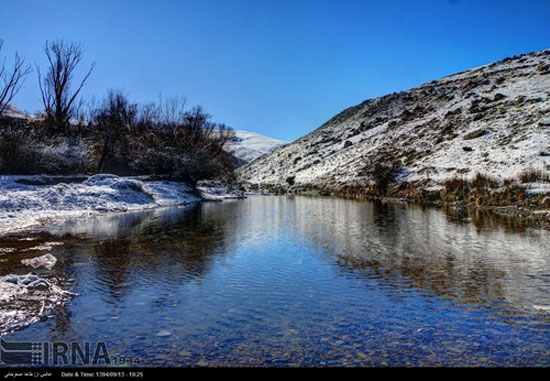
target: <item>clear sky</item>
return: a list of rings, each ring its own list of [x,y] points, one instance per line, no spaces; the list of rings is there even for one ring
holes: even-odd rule
[[[201,104],[216,122],[223,122],[237,129],[253,131],[284,140],[293,140],[313,130],[337,113],[366,99],[408,89],[440,77],[517,54],[550,48],[550,0],[199,0],[0,0],[0,37],[6,42],[0,56],[7,56],[9,66],[17,49],[30,63],[45,67],[44,42],[59,37],[84,43],[87,47],[81,70],[87,69],[93,60],[98,64],[83,92],[84,96],[101,98],[111,88],[123,88],[135,102],[155,101],[160,96],[185,96],[191,104]],[[13,103],[25,111],[36,112],[41,106],[35,70],[28,78],[23,89]]]

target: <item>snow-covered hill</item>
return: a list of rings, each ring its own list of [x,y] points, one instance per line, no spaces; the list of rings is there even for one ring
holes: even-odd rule
[[[453,177],[473,178],[477,172],[500,179],[512,178],[529,169],[548,171],[550,163],[550,49],[511,58],[443,78],[409,90],[366,101],[342,112],[311,133],[260,158],[238,170],[238,178],[243,185],[253,187],[304,190],[325,190],[329,193],[350,185],[360,186],[373,182],[368,170],[377,162],[398,162],[402,170],[398,177],[401,182],[422,182],[426,186],[436,187]]]
[[[235,132],[235,139],[224,146],[224,149],[238,158],[248,163],[265,154],[270,152],[279,147],[287,143],[283,141],[271,138],[257,133],[237,130]]]
[[[33,118],[33,116],[25,113],[21,111],[15,107],[9,104],[8,103],[5,109],[2,114],[3,117],[11,118],[16,119],[26,119]]]

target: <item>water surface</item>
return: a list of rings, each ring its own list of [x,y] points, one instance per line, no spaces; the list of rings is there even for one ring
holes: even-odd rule
[[[244,200],[77,219],[51,227],[27,241],[3,239],[0,246],[18,249],[2,255],[0,274],[29,272],[19,261],[42,253],[23,251],[23,247],[50,241],[63,242],[48,251],[59,259],[54,270],[35,270],[38,275],[58,279],[63,287],[79,294],[52,313],[48,320],[5,335],[6,340],[106,342],[111,356],[140,357],[142,366],[497,366],[519,365],[548,366],[550,362],[550,241],[547,232],[477,214],[466,216],[455,211],[334,199],[333,198],[282,197],[254,197]]]

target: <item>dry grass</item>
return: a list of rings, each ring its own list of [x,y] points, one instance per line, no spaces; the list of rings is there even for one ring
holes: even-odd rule
[[[550,182],[550,175],[541,170],[537,170],[531,168],[520,173],[519,178],[520,182],[523,183],[528,183],[541,182],[546,183]]]
[[[486,175],[483,175],[479,173],[477,173],[475,177],[472,181],[471,183],[474,188],[488,188],[495,189],[499,187],[499,183],[497,179]]]

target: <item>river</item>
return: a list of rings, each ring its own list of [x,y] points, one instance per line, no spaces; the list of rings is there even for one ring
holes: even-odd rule
[[[49,318],[14,332],[3,332],[5,341],[105,343],[112,358],[142,366],[550,366],[550,236],[548,232],[482,214],[401,204],[385,204],[316,197],[260,196],[247,199],[74,219],[51,225],[31,234],[0,239],[5,254],[0,257],[0,275],[29,273],[20,260],[43,254],[29,249],[52,241],[48,252],[58,259],[53,270],[34,270],[37,275],[54,280],[63,288],[77,294],[48,314]]]

